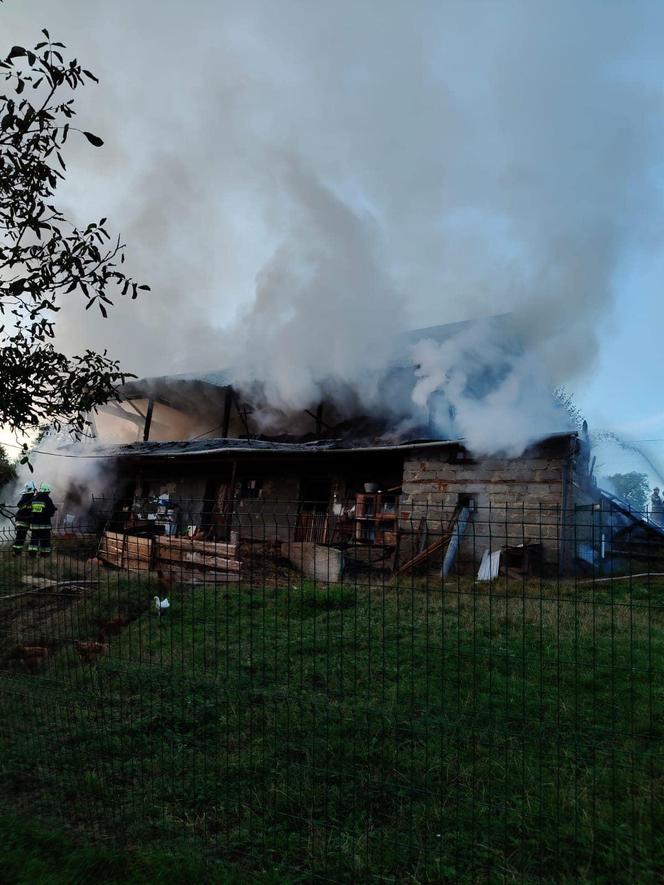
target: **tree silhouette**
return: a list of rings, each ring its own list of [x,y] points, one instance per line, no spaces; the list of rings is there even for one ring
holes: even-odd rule
[[[123,273],[124,243],[108,234],[105,217],[82,228],[71,222],[55,204],[54,195],[67,170],[63,149],[69,137],[81,137],[96,149],[103,145],[101,137],[75,127],[74,92],[97,78],[74,59],[65,63],[62,43],[52,40],[47,30],[32,50],[15,45],[0,63],[0,77],[6,81],[7,93],[0,96],[0,424],[18,430],[48,424],[58,428],[65,424],[80,433],[86,430],[86,413],[115,396],[115,388],[129,376],[106,354],[87,350],[73,357],[56,349],[54,320],[64,298],[79,297],[86,310],[95,307],[105,318],[114,291],[136,298],[140,290],[148,290]]]

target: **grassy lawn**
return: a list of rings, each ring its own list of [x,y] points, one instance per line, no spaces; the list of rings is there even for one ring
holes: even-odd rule
[[[91,847],[77,842],[63,832],[44,827],[30,818],[6,814],[0,817],[0,863],[3,885],[82,885],[86,883],[103,883],[107,885],[152,885],[200,885],[210,873],[210,867],[193,851],[174,851],[165,846],[128,851],[102,846]],[[217,882],[238,885],[241,879],[217,867],[213,873]]]
[[[427,585],[423,578],[400,586],[316,586],[294,579],[218,587],[175,588],[168,613],[160,619],[147,608],[155,591],[148,579],[129,581],[117,573],[99,572],[97,585],[71,598],[4,600],[1,640],[7,650],[19,640],[49,638],[55,650],[43,671],[33,675],[6,660],[0,679],[0,784],[6,805],[31,821],[57,821],[76,838],[104,844],[115,858],[163,851],[223,862],[263,881],[449,882],[659,882],[664,876],[664,584],[660,580],[578,587],[553,583],[473,585],[469,578]],[[96,619],[127,611],[132,621],[95,666],[80,663],[71,640],[95,638]],[[0,572],[0,592],[16,592],[19,564],[7,563]],[[208,881],[231,881],[218,871]]]

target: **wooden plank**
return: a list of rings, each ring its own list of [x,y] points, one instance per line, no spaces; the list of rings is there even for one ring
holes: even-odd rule
[[[455,531],[462,507],[458,504],[453,513],[446,530],[431,544],[422,551],[414,556],[398,568],[394,575],[395,578],[401,577],[404,573],[421,564],[442,549],[447,542],[451,540],[452,536]]]
[[[113,542],[103,540],[100,546],[100,549],[105,550],[109,550],[121,552],[124,550],[124,546],[120,544]]]
[[[125,554],[134,558],[138,558],[147,561],[151,559],[152,552],[150,548],[139,548],[128,545],[124,549]]]
[[[102,559],[107,558],[115,558],[122,559],[123,555],[121,551],[109,550],[100,550],[97,554],[98,558]]]
[[[150,550],[152,546],[153,542],[152,538],[141,537],[132,535],[127,535],[125,538],[126,545],[128,549],[143,550]]]
[[[152,557],[145,555],[137,554],[127,551],[126,550],[124,554],[125,558],[143,562],[148,563],[152,562]]]
[[[160,562],[171,563],[179,563],[198,566],[202,568],[223,569],[238,571],[240,568],[240,562],[234,559],[227,559],[222,557],[194,552],[163,550],[159,550],[157,557]]]
[[[237,549],[236,545],[223,542],[206,542],[198,541],[188,538],[181,538],[164,536],[156,538],[157,549],[180,549],[231,557],[235,556]]]
[[[120,562],[123,560],[123,554],[119,552],[107,551],[98,552],[98,558],[105,560],[116,560]]]
[[[116,542],[103,539],[99,549],[105,549],[122,552],[125,547],[121,544],[117,544]]]
[[[98,580],[81,580],[77,579],[67,580],[55,580],[26,575],[21,578],[21,582],[33,587],[37,586],[44,591],[52,588],[65,587],[71,587],[78,586],[83,587],[91,585],[97,585],[101,582]]]
[[[103,533],[100,545],[97,554],[98,558],[107,563],[119,567],[122,565],[124,553],[124,535],[121,533],[107,531]]]
[[[189,539],[170,539],[170,549],[176,549],[193,550],[200,553],[207,553],[224,556],[231,558],[235,557],[237,550],[237,545],[223,542],[212,542],[192,541]]]
[[[240,581],[240,577],[239,573],[226,572],[198,571],[186,571],[175,569],[166,570],[162,569],[165,575],[172,578],[176,583],[183,584],[192,584],[196,585],[205,584],[223,584]]]
[[[107,559],[117,559],[120,563],[122,560],[122,553],[114,553],[110,551],[109,551],[104,554],[104,555]]]
[[[395,573],[395,577],[398,577],[425,561],[441,549],[448,542],[451,537],[451,530],[444,533],[434,542],[423,551],[410,559],[399,568]]]
[[[148,546],[127,543],[122,549],[125,550],[133,556],[150,556],[152,552],[152,545],[146,545]]]
[[[122,557],[120,556],[104,555],[106,556],[100,557],[103,561],[108,563],[119,567],[122,566]]]

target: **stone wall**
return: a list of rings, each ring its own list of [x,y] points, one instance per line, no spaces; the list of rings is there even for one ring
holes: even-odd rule
[[[492,457],[473,461],[464,452],[449,446],[438,449],[422,449],[407,456],[404,463],[403,490],[400,508],[400,525],[414,548],[426,530],[428,544],[448,527],[457,504],[465,498],[470,499],[474,512],[462,542],[460,559],[470,564],[479,562],[485,550],[531,542],[540,543],[545,547],[545,559],[552,563],[564,555],[566,529],[562,511],[571,507],[571,479],[569,438],[565,437],[556,445],[531,450],[518,459]]]

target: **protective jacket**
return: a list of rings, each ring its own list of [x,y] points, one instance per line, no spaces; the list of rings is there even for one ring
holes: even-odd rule
[[[32,513],[32,503],[35,493],[33,492],[25,492],[18,501],[16,516],[16,527],[21,526],[26,527],[30,525]]]
[[[32,529],[45,529],[51,527],[51,519],[57,509],[52,500],[47,492],[38,492],[33,495],[31,506],[31,517],[30,521]]]

